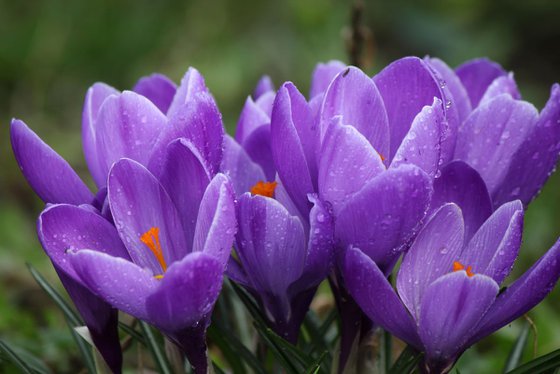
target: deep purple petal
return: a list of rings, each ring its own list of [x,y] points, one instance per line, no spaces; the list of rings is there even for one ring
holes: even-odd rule
[[[227,263],[237,229],[235,206],[234,200],[235,194],[230,181],[224,174],[217,174],[210,183],[207,188],[201,201],[196,226],[193,245],[193,252],[201,251],[209,255],[216,257],[224,267]]]
[[[390,136],[388,119],[383,100],[376,86],[371,78],[355,67],[349,67],[337,75],[330,85],[325,95],[321,112],[321,134],[324,135],[334,116],[342,116],[342,123],[355,127],[370,143],[376,151],[385,157],[389,157],[390,147]]]
[[[456,68],[456,73],[467,91],[473,108],[476,108],[487,89],[494,80],[499,77],[508,74],[500,65],[485,58],[480,58],[468,61]]]
[[[493,81],[487,89],[482,98],[479,105],[481,105],[486,102],[502,94],[509,94],[513,99],[517,100],[521,99],[521,95],[518,89],[512,73],[510,73],[507,75],[498,77]]]
[[[452,363],[463,350],[465,344],[473,329],[494,301],[499,290],[498,285],[490,278],[482,275],[468,276],[464,270],[441,276],[427,288],[423,297],[418,324],[420,336],[424,345],[428,364],[433,363],[437,365],[443,362]]]
[[[266,93],[275,91],[274,85],[271,79],[268,75],[265,75],[260,78],[254,90],[253,95],[254,98],[257,99]]]
[[[312,74],[312,77],[310,93],[310,98],[314,97],[325,92],[333,79],[339,73],[346,68],[345,64],[339,61],[333,60],[326,63],[321,63],[317,64]]]
[[[235,138],[239,143],[243,143],[248,138],[250,134],[258,128],[265,125],[270,124],[270,116],[260,107],[255,102],[251,97],[248,97],[240,115],[236,128]]]
[[[404,138],[395,155],[391,163],[391,167],[396,167],[400,165],[409,163],[417,165],[421,168],[429,175],[433,177],[437,175],[440,166],[443,162],[442,155],[442,144],[445,134],[445,127],[443,123],[445,121],[442,103],[439,99],[435,98],[432,106],[425,106],[422,110],[414,119],[410,129]]]
[[[232,138],[228,134],[224,139],[224,147],[222,163],[220,170],[227,175],[228,175],[231,180],[237,195],[240,195],[251,190],[251,189],[258,181],[266,181],[266,178],[262,169],[259,165],[252,161],[243,148]]]
[[[163,270],[154,253],[141,240],[141,236],[152,228],[159,228],[159,240],[164,260],[168,266],[185,256],[190,250],[191,246],[186,240],[180,216],[171,199],[160,183],[145,167],[134,161],[127,159],[121,159],[111,169],[108,180],[108,199],[117,229],[122,240],[125,244],[133,261],[139,266],[149,268],[156,275],[161,274]]]
[[[346,288],[367,316],[397,337],[418,348],[421,346],[416,330],[416,326],[382,271],[378,267],[369,257],[356,248],[350,248],[346,251],[345,260],[342,269]]]
[[[177,88],[176,84],[162,74],[155,73],[149,76],[143,77],[137,82],[133,89],[133,91],[149,99],[164,115],[168,110],[175,95]]]
[[[204,319],[212,310],[222,286],[223,274],[223,267],[219,260],[209,255],[202,253],[191,253],[180,261],[173,264],[165,274],[157,290],[147,297],[146,306],[150,322],[159,328],[168,331],[176,331],[191,326]]]
[[[242,144],[244,149],[254,162],[260,165],[265,174],[267,181],[273,181],[276,175],[276,171],[271,148],[271,133],[270,126],[261,126],[253,131]]]
[[[96,125],[99,110],[106,98],[112,95],[117,95],[121,93],[115,89],[103,83],[96,83],[88,89],[85,99],[82,115],[82,141],[85,159],[91,174],[97,186],[102,187],[106,185],[107,174],[102,172],[99,164],[99,160],[97,152],[96,139],[97,126]]]
[[[409,250],[405,255],[400,268],[397,279],[397,289],[401,299],[416,320],[420,318],[420,309],[425,291],[436,279],[452,270],[454,261],[458,261],[463,246],[464,226],[460,209],[454,204],[446,204],[437,211],[420,232]]]
[[[376,262],[381,269],[386,269],[398,255],[415,233],[428,208],[432,193],[431,178],[417,167],[412,165],[404,165],[398,168],[389,170],[381,174],[370,182],[359,192],[350,198],[340,211],[336,219],[336,237],[345,246],[351,245],[359,248]]]
[[[187,243],[192,243],[194,238],[195,228],[200,205],[205,191],[211,180],[209,173],[206,169],[204,160],[194,145],[186,139],[182,138],[174,141],[168,145],[165,163],[163,169],[162,175],[160,179],[161,183],[171,198],[180,215],[184,230]]]
[[[11,124],[10,133],[12,148],[17,162],[22,173],[37,195],[46,203],[90,204],[95,198],[89,189],[66,161],[44,142],[22,121],[14,119]]]

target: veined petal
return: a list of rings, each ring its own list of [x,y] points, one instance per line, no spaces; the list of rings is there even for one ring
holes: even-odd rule
[[[464,63],[455,70],[463,85],[467,91],[473,108],[476,108],[488,87],[495,79],[501,76],[505,76],[507,73],[500,65],[485,58],[481,58],[468,61]]]
[[[255,162],[261,167],[265,174],[267,181],[273,181],[275,177],[276,173],[271,147],[271,133],[270,126],[262,126],[254,130],[246,139],[242,144],[244,149],[254,162]]]
[[[164,75],[156,73],[149,76],[140,78],[134,87],[133,91],[149,99],[162,113],[166,114],[176,93],[177,85]]]
[[[327,89],[332,81],[336,75],[346,68],[345,64],[339,61],[332,60],[326,63],[321,63],[317,64],[312,74],[311,86],[310,93],[310,98],[312,98],[327,91]]]
[[[507,74],[509,75],[500,76],[495,79],[490,85],[487,89],[482,98],[479,105],[480,105],[502,94],[509,94],[513,99],[517,100],[521,99],[521,95],[518,89],[512,73]]]
[[[195,97],[201,93],[208,94],[209,92],[206,86],[203,76],[194,67],[189,67],[189,68],[183,77],[169,108],[167,112],[167,116],[170,117],[182,110],[181,108],[195,100]]]
[[[67,162],[43,141],[22,121],[14,119],[11,124],[10,133],[12,148],[17,162],[22,173],[37,195],[46,203],[66,203],[75,205],[92,203],[94,199],[93,194]]]
[[[260,106],[255,103],[251,97],[247,97],[245,104],[241,112],[236,128],[235,138],[241,145],[246,140],[253,131],[262,126],[270,124],[270,117]]]
[[[252,161],[243,148],[232,138],[227,134],[224,139],[224,147],[222,163],[220,169],[224,173],[231,179],[235,191],[237,195],[240,195],[251,190],[251,187],[260,181],[266,181],[266,178],[262,169],[259,165]]]

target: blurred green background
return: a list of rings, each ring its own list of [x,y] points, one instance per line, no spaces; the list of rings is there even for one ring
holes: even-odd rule
[[[96,81],[104,81],[119,89],[130,88],[140,76],[158,71],[178,82],[189,66],[194,66],[202,72],[223,113],[226,126],[232,132],[244,101],[262,74],[269,74],[277,85],[286,80],[293,80],[303,92],[307,92],[313,67],[317,62],[332,59],[347,61],[346,48],[351,2],[322,0],[254,1],[241,0],[159,1],[140,0],[114,1],[18,1],[0,0],[0,338],[21,347],[46,360],[55,373],[70,371],[78,354],[59,312],[36,285],[28,273],[25,262],[32,263],[56,283],[55,277],[35,235],[35,218],[43,206],[27,186],[14,161],[9,142],[9,122],[11,117],[21,118],[88,179],[81,148],[80,132],[82,103],[87,88]],[[541,108],[548,96],[551,84],[560,80],[560,1],[415,1],[366,1],[364,24],[368,29],[365,70],[372,74],[394,59],[407,55],[430,55],[440,57],[453,67],[472,57],[488,56],[514,72],[524,98]],[[526,215],[524,246],[515,274],[525,270],[551,245],[560,233],[560,175],[554,175]],[[519,329],[518,322],[483,341],[464,355],[458,366],[462,373],[490,373],[499,372]],[[538,354],[560,348],[560,292],[557,288],[544,303],[529,314],[538,328]]]

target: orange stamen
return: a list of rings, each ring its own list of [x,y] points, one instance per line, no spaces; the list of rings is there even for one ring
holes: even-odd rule
[[[465,270],[468,276],[468,277],[472,277],[476,274],[472,271],[472,266],[470,266],[470,265],[465,268],[465,267],[461,262],[457,261],[453,262],[453,272]]]
[[[149,248],[156,258],[160,265],[164,273],[167,269],[167,265],[165,259],[164,259],[160,241],[159,238],[159,227],[152,227],[147,231],[141,235],[140,240]],[[156,275],[155,278],[160,280],[164,275]]]
[[[250,192],[254,195],[261,195],[263,196],[272,198],[274,196],[274,192],[277,185],[277,181],[269,182],[258,181],[251,189]]]
[[[378,152],[378,154],[380,157],[382,162],[384,162],[386,159],[382,154]]]

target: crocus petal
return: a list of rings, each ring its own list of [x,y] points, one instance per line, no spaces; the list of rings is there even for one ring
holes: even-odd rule
[[[345,64],[339,61],[333,60],[326,63],[319,63],[315,68],[312,74],[312,77],[310,93],[310,98],[312,98],[327,91],[329,85],[336,75],[346,68]]]
[[[327,129],[321,150],[321,156],[319,160],[319,167],[318,188],[321,197],[332,205],[336,215],[349,197],[359,191],[372,179],[386,170],[380,155],[371,145],[368,141],[355,127],[343,125],[335,118]]]
[[[165,163],[160,181],[163,186],[171,198],[180,215],[184,229],[187,243],[193,243],[196,222],[200,204],[205,191],[211,180],[209,173],[206,169],[204,160],[194,145],[186,139],[182,138],[174,141],[168,145]]]
[[[264,173],[259,165],[252,161],[243,148],[232,138],[228,134],[224,139],[224,147],[222,163],[220,169],[224,173],[231,179],[235,191],[238,196],[245,192],[249,192],[254,185],[260,181],[266,181]]]
[[[272,181],[274,180],[276,173],[274,162],[271,149],[271,135],[270,126],[261,126],[253,131],[246,139],[243,143],[243,147],[252,160],[259,164],[264,172],[267,180]]]
[[[437,58],[425,58],[425,61],[440,74],[442,78],[449,90],[453,98],[453,104],[456,106],[459,118],[459,123],[462,123],[468,116],[472,110],[471,102],[466,90],[461,81],[454,71],[444,62]]]
[[[70,254],[70,260],[76,274],[78,274],[82,282],[95,294],[114,307],[137,318],[149,321],[146,306],[146,299],[158,286],[158,280],[152,276],[151,272],[127,260],[111,256],[101,252],[84,249]]]
[[[264,94],[270,92],[275,91],[274,86],[274,85],[271,79],[268,75],[265,75],[261,77],[256,86],[253,93],[253,96],[256,100]]]
[[[462,351],[465,343],[478,322],[494,301],[499,290],[498,285],[490,278],[482,275],[468,276],[464,270],[441,276],[427,288],[423,297],[418,325],[421,339],[425,348],[428,363],[433,362],[453,362]]]
[[[486,186],[482,178],[478,172],[467,164],[461,161],[453,161],[445,166],[442,170],[439,178],[435,179],[434,184],[434,194],[431,205],[434,210],[446,203],[454,203],[461,208],[465,229],[465,243],[467,243],[474,234],[492,213],[492,203]]]
[[[79,277],[74,272],[69,260],[70,252],[85,249],[96,250],[119,258],[130,259],[126,249],[119,237],[116,228],[99,214],[76,206],[63,204],[61,205],[50,205],[42,212],[38,219],[37,228],[39,239],[45,251],[55,265],[75,280],[79,281]]]
[[[388,170],[372,180],[359,192],[351,197],[341,209],[336,219],[336,236],[344,246],[352,245],[359,248],[376,262],[382,270],[391,263],[415,233],[421,220],[427,211],[432,192],[431,178],[417,167],[412,165],[404,165],[398,168]]]
[[[499,284],[505,279],[511,270],[518,253],[521,243],[521,238],[523,226],[523,207],[521,201],[517,200],[505,204],[498,208],[476,233],[465,248],[461,254],[460,260],[463,264],[471,266],[474,273],[478,273],[486,275],[492,278]]]
[[[190,250],[191,246],[186,240],[179,214],[169,196],[157,179],[144,167],[135,161],[127,159],[121,159],[111,169],[108,180],[108,199],[117,229],[122,240],[125,244],[133,261],[140,266],[150,268],[154,275],[161,274],[163,270],[155,255],[141,240],[141,236],[152,228],[159,228],[159,240],[164,260],[168,265],[184,257]]]
[[[100,109],[96,124],[96,144],[101,174],[107,175],[114,162],[123,157],[129,158],[146,165],[159,135],[167,125],[167,119],[151,101],[140,95],[126,90],[120,95],[107,97]]]
[[[468,61],[456,68],[456,73],[467,91],[473,108],[476,108],[488,87],[495,79],[501,76],[505,76],[507,73],[500,65],[485,58],[481,58]]]
[[[38,196],[46,203],[88,204],[93,201],[94,196],[76,173],[64,159],[45,143],[22,121],[14,119],[11,124],[10,133],[12,148],[21,171],[28,182]]]
[[[518,89],[512,73],[507,74],[509,75],[499,77],[494,80],[487,89],[482,98],[479,105],[480,105],[502,94],[509,94],[513,99],[517,100],[521,99],[521,95]]]
[[[398,274],[397,283],[397,288],[400,298],[417,321],[420,315],[420,309],[425,291],[435,279],[452,270],[454,261],[458,261],[463,244],[464,226],[460,209],[454,204],[446,204],[439,209],[419,233],[407,254],[405,255]]]
[[[209,93],[203,77],[198,70],[190,66],[189,68],[183,77],[170,106],[167,112],[168,117],[175,115],[180,111],[182,107],[192,102],[199,93]]]
[[[486,314],[477,329],[477,333],[472,337],[471,342],[472,343],[510,323],[527,312],[543,300],[553,289],[560,276],[560,240],[558,240],[550,250],[526,272],[504,291],[500,293],[495,302]]]
[[[243,108],[236,126],[235,138],[239,143],[243,143],[252,132],[258,128],[265,125],[270,124],[270,116],[259,106],[255,103],[251,97],[248,97]]]
[[[373,80],[383,98],[391,131],[389,159],[392,159],[403,139],[409,130],[415,116],[421,111],[424,106],[432,104],[435,96],[447,106],[451,99],[444,96],[439,83],[427,63],[416,57],[406,57],[392,63],[375,76]]]
[[[404,138],[395,155],[391,163],[391,167],[396,167],[403,164],[409,163],[417,165],[421,168],[429,175],[433,177],[437,174],[439,167],[443,161],[442,158],[441,146],[444,136],[445,128],[442,121],[445,121],[442,103],[439,99],[435,98],[432,106],[425,106],[419,114],[414,119],[410,129]]]
[[[143,77],[137,82],[133,89],[133,91],[149,99],[164,115],[168,110],[175,95],[177,88],[176,84],[164,75],[155,73],[149,76]]]
[[[99,162],[96,143],[96,123],[99,110],[106,98],[112,95],[117,95],[121,93],[115,89],[103,83],[96,83],[88,89],[83,107],[82,120],[82,141],[85,159],[91,174],[97,186],[102,187],[106,185],[106,180],[107,174],[102,172]]]
[[[228,178],[222,174],[217,174],[210,183],[207,188],[201,201],[196,226],[193,245],[193,252],[201,251],[217,258],[224,267],[227,264],[236,231],[235,205],[234,201],[235,197],[234,191]]]
[[[347,289],[366,315],[370,318],[397,337],[418,348],[421,346],[416,331],[416,326],[382,271],[378,267],[369,257],[356,248],[349,248],[346,252],[344,263],[342,268],[344,280]]]
[[[321,132],[323,136],[335,116],[341,116],[344,124],[353,126],[367,139],[377,152],[385,157],[389,156],[390,137],[388,119],[383,100],[376,86],[370,78],[357,68],[351,66],[337,75],[330,85],[325,95],[321,112]]]
[[[264,94],[255,101],[256,105],[270,118],[271,117],[272,109],[274,102],[276,94],[276,93],[277,92],[273,91],[272,92],[268,92]]]
[[[537,120],[537,111],[530,103],[514,100],[508,95],[503,94],[486,103],[481,104],[468,118],[459,131],[456,148],[455,157],[466,162],[477,170],[483,178],[492,197],[504,179],[515,152],[520,147]]]
[[[305,100],[290,82],[282,86],[276,96],[271,121],[271,147],[274,160],[279,176],[283,183],[286,190],[302,214],[307,217],[310,207],[306,194],[314,192],[314,187],[306,155],[298,129],[312,124],[306,121],[310,118],[302,114],[306,105]]]
[[[147,297],[146,306],[150,322],[162,330],[169,332],[177,331],[191,326],[204,319],[212,310],[222,286],[223,276],[223,267],[219,260],[209,255],[202,253],[191,253],[182,260],[173,264],[165,274],[157,290]]]
[[[552,173],[560,155],[560,85],[556,84],[552,88],[550,98],[540,114],[539,119],[513,157],[506,175],[501,186],[493,194],[494,203],[498,206],[517,197],[526,205],[536,196],[548,178]]]

